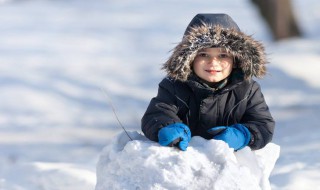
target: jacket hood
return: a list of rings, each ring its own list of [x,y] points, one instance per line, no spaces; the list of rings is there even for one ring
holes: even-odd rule
[[[242,70],[245,79],[249,79],[253,77],[262,78],[266,73],[266,69],[265,64],[267,64],[264,47],[261,42],[255,40],[250,36],[240,31],[239,27],[236,24],[228,15],[222,14],[197,14],[187,28],[182,40],[172,51],[172,53],[168,60],[164,64],[162,68],[166,71],[168,76],[181,81],[186,81],[192,72],[192,63],[198,51],[205,48],[216,47],[225,48],[228,53],[232,54],[235,59],[235,65]]]

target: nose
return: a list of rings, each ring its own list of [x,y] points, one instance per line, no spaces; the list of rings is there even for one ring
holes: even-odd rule
[[[212,58],[209,63],[214,65],[218,65],[222,63],[221,62],[220,59],[216,57],[212,57]]]

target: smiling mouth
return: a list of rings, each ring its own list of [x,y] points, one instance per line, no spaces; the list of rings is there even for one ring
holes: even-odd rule
[[[221,72],[220,70],[204,70],[207,72],[213,74]]]

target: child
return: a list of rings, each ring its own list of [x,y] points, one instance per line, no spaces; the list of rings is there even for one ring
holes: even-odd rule
[[[239,150],[247,146],[254,150],[263,148],[272,139],[275,123],[270,113],[258,83],[251,78],[253,77],[262,78],[266,73],[266,61],[264,49],[261,43],[241,32],[236,23],[227,14],[198,14],[192,20],[186,29],[182,41],[176,46],[167,62],[162,67],[167,73],[167,77],[160,82],[157,96],[152,99],[142,119],[142,130],[146,137],[165,146],[176,146],[185,151],[192,136],[200,136],[206,139],[224,140],[233,150]]]

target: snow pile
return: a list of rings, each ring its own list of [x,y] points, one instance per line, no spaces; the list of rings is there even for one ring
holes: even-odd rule
[[[271,189],[269,179],[270,174],[280,153],[280,148],[277,144],[270,143],[263,149],[256,151],[252,151],[248,148],[245,148],[240,151],[236,152],[229,148],[227,144],[222,141],[210,140],[206,140],[200,137],[193,137],[188,147],[187,151],[181,151],[176,148],[167,147],[163,147],[158,144],[147,139],[142,135],[137,132],[129,132],[133,141],[129,140],[125,133],[120,134],[107,146],[102,151],[97,167],[97,179],[96,190],[117,189],[148,189],[152,190],[169,189],[213,189],[217,190],[222,189],[250,189],[254,190],[263,189]]]

